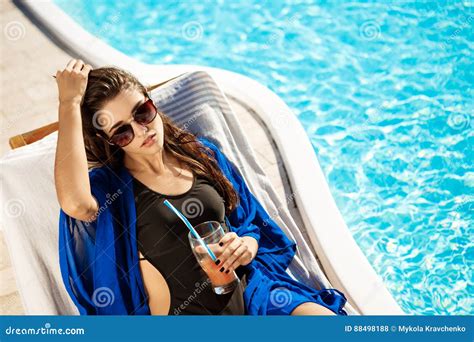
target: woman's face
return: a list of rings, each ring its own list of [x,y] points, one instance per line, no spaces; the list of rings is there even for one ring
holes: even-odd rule
[[[133,120],[132,114],[136,108],[147,100],[147,97],[135,88],[131,88],[123,91],[114,98],[106,103],[104,107],[97,113],[97,121],[105,134],[110,138],[117,130],[121,126],[127,124],[131,124],[134,132],[134,138],[130,143],[122,148],[126,154],[152,154],[163,148],[163,123],[159,113],[152,122],[145,126],[139,124]],[[155,134],[154,140],[151,144],[143,145],[146,138]]]

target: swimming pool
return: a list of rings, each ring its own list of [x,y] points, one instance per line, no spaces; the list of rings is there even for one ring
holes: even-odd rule
[[[152,2],[76,1],[55,0],[57,4],[87,30],[128,55],[148,63],[163,64],[201,64],[235,71],[260,81],[282,97],[298,117],[310,138],[336,201],[355,239],[404,311],[413,314],[472,314],[473,275],[472,268],[474,252],[472,241],[474,172],[472,168],[473,118],[472,104],[473,54],[472,8],[468,2],[379,4],[353,3],[314,4],[310,2],[270,1],[241,1],[232,3],[221,1]]]

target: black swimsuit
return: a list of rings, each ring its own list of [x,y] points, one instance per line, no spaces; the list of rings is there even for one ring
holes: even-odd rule
[[[233,292],[223,295],[214,293],[207,276],[197,261],[192,251],[187,237],[189,230],[186,226],[163,202],[166,198],[189,219],[192,225],[211,220],[220,222],[225,226],[225,213],[224,200],[207,179],[199,175],[194,175],[192,187],[186,192],[179,195],[163,195],[150,189],[135,178],[133,178],[137,220],[136,224],[138,248],[145,257],[165,278],[171,293],[171,303],[168,315],[246,315],[243,299],[243,292],[246,285],[246,275],[241,266],[235,271],[241,280],[240,284]]]

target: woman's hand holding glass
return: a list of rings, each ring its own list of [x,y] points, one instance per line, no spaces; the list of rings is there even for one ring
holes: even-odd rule
[[[208,247],[213,251],[217,258],[216,265],[222,265],[219,271],[227,273],[234,271],[238,267],[248,265],[256,256],[258,249],[258,241],[252,237],[246,236],[240,237],[234,232],[227,232],[221,239],[218,244],[208,244]],[[196,247],[196,251],[203,253],[202,246]]]

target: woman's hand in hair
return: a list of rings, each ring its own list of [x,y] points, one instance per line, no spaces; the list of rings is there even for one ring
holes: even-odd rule
[[[64,70],[58,70],[56,74],[56,79],[58,86],[59,98],[59,102],[65,104],[81,104],[87,85],[88,74],[92,68],[89,64],[85,64],[81,59],[71,59],[66,66]]]

